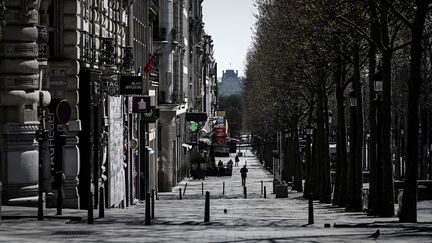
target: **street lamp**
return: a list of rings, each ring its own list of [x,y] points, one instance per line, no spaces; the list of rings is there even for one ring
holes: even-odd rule
[[[373,85],[374,83],[374,91],[377,92],[382,92],[383,90],[383,81],[381,80],[374,80]]]
[[[306,128],[306,134],[309,135],[313,135],[314,127],[311,125],[307,125]]]
[[[350,106],[352,107],[356,107],[357,105],[357,100],[356,95],[354,90],[351,90],[349,94],[350,98],[349,97],[350,101]]]

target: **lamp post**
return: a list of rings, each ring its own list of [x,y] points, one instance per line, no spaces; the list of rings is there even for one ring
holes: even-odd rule
[[[400,144],[401,152],[400,156],[401,158],[400,173],[400,177],[404,178],[405,176],[405,133],[404,128],[401,128],[400,134],[401,132]]]
[[[370,170],[369,162],[370,164],[369,155],[369,149],[370,135],[370,131],[367,131],[365,136],[366,138],[365,149],[366,153],[365,160],[365,170],[368,171]]]
[[[311,152],[312,144],[312,140],[314,129],[314,127],[310,124],[306,126],[306,150],[305,154],[306,166],[306,171],[304,195],[306,197],[314,197],[310,195],[312,192],[311,178],[312,166],[312,159]]]
[[[380,207],[382,201],[383,183],[383,163],[381,153],[382,155],[382,121],[381,123],[382,117],[382,102],[383,82],[380,77],[382,75],[376,74],[375,76],[377,77],[373,82],[375,94],[376,112],[376,151],[376,174],[377,172],[376,181],[376,192],[377,197],[376,199],[378,207]],[[382,209],[378,208],[375,210],[379,211]]]
[[[39,220],[43,220],[44,215],[43,210],[43,192],[44,164],[43,162],[44,158],[44,151],[43,144],[45,140],[46,131],[45,128],[45,113],[44,109],[45,109],[43,101],[44,99],[44,95],[41,91],[39,94],[39,104],[38,111],[39,123],[40,121],[36,135],[38,143],[39,150],[38,165],[38,212],[37,219]]]
[[[328,112],[328,116],[329,136],[330,142],[334,143],[335,141],[334,137],[333,120],[333,113],[330,109]]]

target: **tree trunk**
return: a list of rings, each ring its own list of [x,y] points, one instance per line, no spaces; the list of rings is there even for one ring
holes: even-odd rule
[[[382,179],[383,183],[382,194],[382,207],[380,215],[384,217],[389,217],[394,216],[394,198],[393,175],[393,169],[391,151],[391,139],[390,135],[391,129],[391,65],[392,51],[385,51],[383,54],[383,67],[383,91],[382,114],[382,134],[381,147],[382,153],[380,154],[382,162],[383,170]]]
[[[408,97],[407,128],[407,166],[405,186],[402,202],[402,208],[399,216],[400,222],[417,222],[417,174],[418,166],[417,162],[418,156],[418,134],[419,116],[418,118],[420,89],[422,83],[421,70],[422,38],[425,20],[428,9],[428,1],[416,0],[417,5],[414,22],[411,27],[411,47],[410,54],[411,58],[410,67],[410,79],[408,83],[409,94]]]
[[[355,171],[354,192],[354,199],[353,210],[358,211],[362,211],[362,200],[363,178],[363,165],[362,167],[363,159],[363,149],[364,145],[363,140],[363,109],[362,86],[360,78],[360,51],[359,42],[358,40],[355,46],[354,61],[354,80],[355,84],[354,88],[356,95],[357,102],[356,111],[356,136],[355,159]]]
[[[390,46],[389,32],[388,25],[388,20],[387,16],[390,10],[389,6],[384,4],[380,8],[381,13],[380,17],[381,23],[381,39],[382,43],[386,49],[382,51],[382,67],[383,89],[382,114],[382,132],[381,143],[378,145],[381,146],[381,153],[377,155],[381,157],[383,169],[382,180],[382,208],[379,216],[388,217],[394,216],[394,198],[393,175],[393,170],[391,150],[391,135],[390,137],[391,129],[391,82],[392,68],[391,63],[393,51]]]
[[[330,175],[329,152],[329,148],[327,132],[326,131],[328,127],[327,107],[326,79],[325,73],[322,69],[320,73],[321,81],[318,86],[319,86],[317,108],[316,112],[317,122],[317,130],[318,140],[314,144],[318,146],[317,161],[319,164],[318,170],[319,172],[319,184],[318,186],[320,198],[320,202],[325,203],[331,203],[331,180]]]
[[[368,59],[369,65],[369,113],[368,117],[369,121],[370,136],[369,141],[368,153],[370,173],[369,174],[369,186],[368,209],[368,215],[375,216],[379,214],[381,205],[381,194],[378,189],[378,180],[377,147],[377,115],[376,98],[373,81],[378,78],[382,80],[381,77],[376,77],[376,46],[370,42],[369,47]],[[372,20],[370,23],[370,35],[373,40],[379,43],[380,42],[379,33],[379,23],[373,20],[377,18],[376,7],[374,2],[370,0],[369,4]]]
[[[360,77],[360,69],[359,46],[357,41],[354,46],[354,51],[353,55],[354,65],[353,86],[357,103],[355,107],[351,107],[350,146],[350,184],[350,203],[348,207],[349,210],[358,211],[362,211],[362,161],[363,139],[363,130],[362,123],[363,125],[362,106],[362,99]]]
[[[293,129],[292,136],[291,151],[294,164],[295,171],[294,172],[293,189],[297,191],[297,192],[301,192],[303,191],[302,178],[302,163],[300,159],[299,146],[299,138],[297,130],[298,122],[295,122],[295,125]]]
[[[342,199],[342,196],[346,193],[342,190],[343,184],[343,177],[345,176],[345,172],[343,170],[343,166],[347,162],[343,160],[342,148],[347,146],[342,144],[341,131],[345,131],[344,110],[344,103],[343,86],[342,71],[343,65],[341,55],[336,58],[336,70],[334,78],[335,78],[336,92],[337,114],[337,118],[336,149],[336,174],[333,199],[333,205],[337,205],[343,207],[345,206],[345,200]],[[339,43],[336,48],[340,50],[341,49]]]

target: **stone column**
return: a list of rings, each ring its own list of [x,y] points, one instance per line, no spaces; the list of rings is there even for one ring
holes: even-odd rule
[[[163,103],[172,103],[173,89],[173,52],[171,43],[172,39],[173,19],[173,0],[167,0],[161,2],[159,23],[161,28],[159,35],[161,42],[159,43],[162,50],[162,55],[160,58],[160,81],[159,88],[160,86],[159,100]]]
[[[6,17],[0,16],[0,27],[3,34],[0,46],[0,113],[3,114],[0,119],[1,132],[0,143],[0,158],[2,169],[1,179],[4,185],[4,201],[37,195],[38,173],[38,157],[37,144],[35,140],[35,133],[38,128],[37,107],[41,85],[41,81],[39,77],[38,48],[38,31],[36,27],[39,21],[38,14],[40,0],[19,1],[15,0],[3,0],[0,9],[1,15]],[[44,105],[48,104],[50,100],[49,93],[44,92]]]

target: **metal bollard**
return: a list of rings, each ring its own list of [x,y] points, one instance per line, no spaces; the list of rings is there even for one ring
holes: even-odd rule
[[[244,193],[244,198],[247,198],[247,190],[246,186],[243,187],[244,191],[243,189]]]
[[[202,195],[204,195],[204,185],[202,181]]]
[[[57,171],[55,175],[57,178],[58,184],[59,182],[57,193],[57,215],[62,215],[63,199],[63,172],[61,171]]]
[[[0,223],[1,221],[1,211],[2,197],[1,198],[2,192],[2,183],[0,180]]]
[[[155,198],[154,200],[155,195],[155,191],[153,188],[151,191],[151,219],[154,219],[154,204]]]
[[[313,203],[313,194],[311,194],[313,193],[309,194],[309,198],[308,213],[308,224],[314,224],[314,220]]]
[[[88,197],[87,214],[87,224],[94,224],[93,204],[93,199],[94,193],[93,195],[94,189],[94,185],[92,184],[90,184],[90,189],[88,193]]]
[[[146,193],[145,202],[145,225],[149,225],[151,224],[150,213],[150,193]]]
[[[210,209],[209,211],[210,203],[210,192],[208,191],[206,191],[205,204],[205,209],[204,222],[209,222],[210,220]]]
[[[185,194],[187,187],[188,184],[186,183],[183,191],[183,195],[185,195]]]
[[[261,194],[263,194],[263,181],[261,179]]]
[[[266,186],[264,186],[264,198],[266,198]]]
[[[100,191],[99,204],[99,218],[104,218],[105,201],[104,192],[104,187],[100,187]]]
[[[179,188],[179,200],[182,200],[182,190],[183,189]]]
[[[223,195],[225,195],[225,182],[223,182]]]

